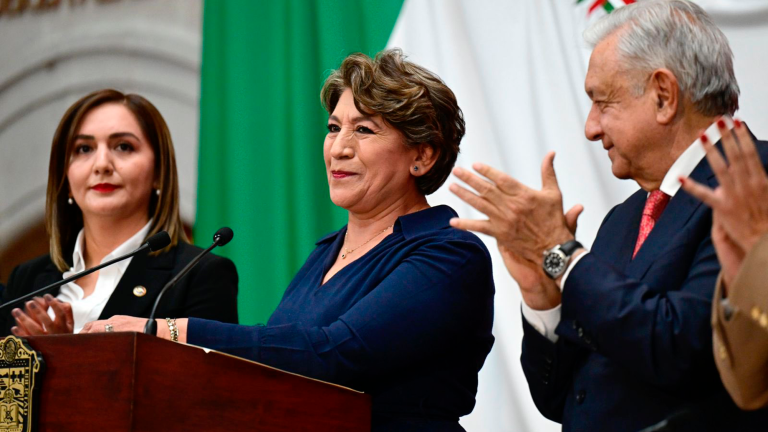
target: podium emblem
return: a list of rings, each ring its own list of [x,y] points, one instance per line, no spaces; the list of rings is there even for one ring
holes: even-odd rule
[[[0,432],[32,432],[33,415],[36,411],[36,393],[41,381],[44,364],[41,354],[33,350],[25,341],[14,336],[8,336],[0,341]]]

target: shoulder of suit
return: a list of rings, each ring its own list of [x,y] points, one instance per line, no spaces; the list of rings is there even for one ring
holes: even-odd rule
[[[31,273],[32,274],[37,274],[47,270],[58,271],[50,257],[50,255],[43,255],[20,264],[13,270],[17,273],[17,277],[21,277]]]
[[[42,280],[49,280],[53,281],[61,277],[61,273],[52,261],[49,255],[43,255],[20,264],[13,270],[6,286],[3,296],[12,298],[17,296],[21,293],[25,293],[32,290],[36,287],[40,287],[38,282],[39,276],[44,275]],[[48,284],[44,282],[42,286]]]
[[[768,165],[768,141],[766,141],[758,140],[756,143],[756,147],[761,159],[762,160],[764,165]]]
[[[647,192],[641,189],[640,189],[631,195],[621,203],[614,205],[609,211],[604,218],[603,223],[609,219],[613,214],[616,210],[623,206],[631,204],[632,205],[636,205],[640,201],[645,202]]]

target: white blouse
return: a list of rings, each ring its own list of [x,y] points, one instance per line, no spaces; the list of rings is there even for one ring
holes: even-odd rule
[[[94,291],[91,295],[84,297],[83,289],[75,282],[71,282],[62,286],[57,298],[63,302],[71,303],[74,321],[74,333],[79,333],[87,322],[98,320],[104,308],[130,263],[132,258],[127,259],[104,268],[100,270]],[[139,247],[149,231],[152,222],[151,220],[133,236],[102,259],[101,264],[125,254]],[[64,279],[80,272],[86,270],[83,254],[84,229],[80,230],[73,253],[73,267],[62,275]],[[56,317],[53,310],[49,309],[48,313],[52,318]]]

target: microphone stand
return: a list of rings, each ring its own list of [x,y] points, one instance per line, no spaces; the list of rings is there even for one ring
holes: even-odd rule
[[[145,334],[157,335],[157,323],[155,319],[157,308],[165,292],[174,285],[184,276],[207,254],[216,247],[228,243],[231,238],[231,231],[227,228],[225,229],[229,231],[229,235],[222,233],[225,228],[221,228],[214,236],[214,242],[190,262],[175,276],[164,286],[158,295],[152,309],[144,329]]]
[[[134,256],[140,252],[150,247],[150,244],[147,242],[135,250],[123,256],[111,260],[71,276],[65,279],[61,280],[23,296],[9,301],[1,305],[0,306],[0,311],[11,306],[27,300],[40,294],[46,293],[51,290],[88,275],[105,267]]]

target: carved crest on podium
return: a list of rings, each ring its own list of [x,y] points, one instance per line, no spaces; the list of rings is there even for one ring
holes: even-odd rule
[[[44,366],[42,356],[31,348],[25,341],[14,336],[9,336],[0,340],[0,432],[32,432],[33,415],[36,411],[35,401],[36,387],[40,385]]]

